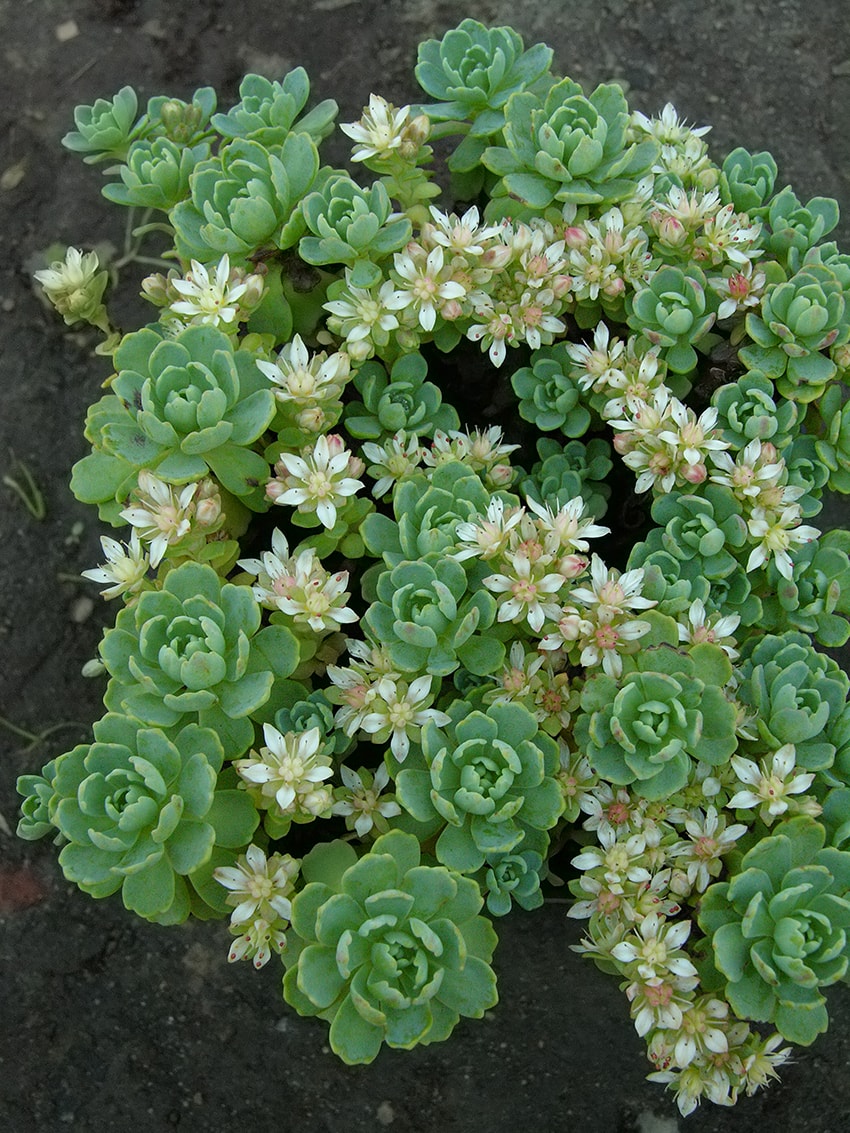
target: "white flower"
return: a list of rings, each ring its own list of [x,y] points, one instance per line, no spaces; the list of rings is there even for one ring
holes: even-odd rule
[[[328,326],[332,333],[345,337],[349,356],[361,361],[371,356],[376,345],[385,345],[389,340],[389,332],[399,327],[398,319],[392,312],[406,306],[409,300],[406,292],[396,290],[391,280],[384,281],[377,289],[354,286],[350,280],[350,270],[346,268],[346,287],[341,297],[327,302],[323,305],[331,316],[328,321]]]
[[[479,221],[479,210],[473,205],[461,217],[444,213],[434,206],[430,206],[430,212],[434,222],[425,226],[421,237],[429,242],[440,246],[454,255],[479,257],[484,253],[486,244],[499,235],[501,230],[499,225],[481,227]]]
[[[401,808],[393,798],[380,799],[380,794],[389,783],[389,771],[383,762],[374,774],[374,777],[369,776],[369,786],[362,777],[369,774],[364,770],[357,772],[343,764],[340,768],[340,773],[347,792],[334,805],[332,813],[350,818],[356,814],[352,827],[361,839],[375,827],[385,833],[388,828],[386,822],[380,820],[401,815]]]
[[[409,751],[410,739],[419,739],[419,729],[430,720],[440,727],[449,723],[450,718],[446,713],[427,707],[433,699],[431,688],[433,677],[425,674],[413,680],[408,687],[406,681],[383,677],[375,687],[376,695],[370,704],[369,709],[359,721],[360,729],[373,737],[374,742],[383,743],[389,738],[392,753],[399,762],[403,762]]]
[[[193,501],[199,484],[194,482],[177,489],[165,483],[145,468],[138,473],[138,486],[134,493],[134,500],[131,506],[121,511],[120,516],[138,530],[141,539],[150,543],[150,565],[155,568],[162,560],[169,545],[177,543],[189,532],[194,511]]]
[[[754,507],[748,521],[749,534],[757,544],[748,558],[746,570],[750,572],[765,564],[772,554],[777,571],[789,581],[793,576],[793,563],[788,552],[791,547],[810,542],[820,536],[820,531],[812,526],[800,524],[801,510],[798,504],[791,504],[779,512],[767,510],[761,507]]]
[[[257,366],[276,388],[272,391],[279,402],[292,402],[302,406],[337,400],[349,376],[350,366],[348,355],[343,352],[336,352],[329,357],[323,352],[311,356],[298,333],[281,350],[275,363],[257,360]]]
[[[704,892],[713,878],[719,875],[722,866],[721,857],[733,849],[736,842],[748,830],[745,824],[737,824],[727,827],[725,817],[719,816],[715,806],[708,806],[704,815],[699,809],[690,812],[685,821],[685,828],[690,840],[677,843],[667,850],[672,859],[683,859],[686,867],[688,883],[699,892]]]
[[[461,299],[467,294],[465,287],[451,278],[451,271],[444,268],[443,249],[438,245],[425,256],[412,254],[408,251],[394,254],[394,271],[400,278],[400,294],[404,295],[404,304],[399,299],[397,309],[411,308],[416,313],[421,328],[430,332],[434,328],[438,311],[445,301]]]
[[[316,787],[333,775],[330,756],[321,749],[321,732],[318,726],[302,733],[281,733],[270,724],[263,724],[265,743],[258,754],[252,751],[247,758],[235,761],[234,766],[246,785],[259,789],[260,805],[267,809],[275,807],[281,815],[301,814],[316,817],[330,807],[330,799]]]
[[[454,556],[459,562],[479,554],[484,559],[491,558],[506,550],[510,543],[511,533],[521,521],[525,510],[521,508],[510,509],[506,514],[504,502],[500,497],[493,496],[488,505],[486,516],[479,522],[462,522],[457,525],[456,532],[458,543],[462,545],[459,551],[454,552]]]
[[[678,631],[679,641],[684,644],[695,644],[705,642],[718,644],[733,661],[739,656],[733,635],[740,622],[740,616],[736,614],[722,616],[715,614],[707,615],[704,604],[701,599],[694,599],[686,614],[679,614]],[[687,625],[683,620],[687,616]]]
[[[405,129],[408,123],[410,109],[407,105],[398,109],[382,97],[372,93],[359,121],[351,123],[340,123],[339,129],[359,145],[352,151],[352,161],[364,161],[374,157],[386,158],[401,147],[405,137]]]
[[[349,575],[345,570],[331,575],[318,559],[313,548],[306,548],[290,557],[286,537],[276,528],[272,535],[272,551],[263,553],[262,559],[239,560],[238,565],[248,572],[257,576],[257,583],[251,589],[257,601],[268,608],[275,609],[291,616],[296,624],[307,625],[316,633],[336,631],[341,624],[357,621],[357,614],[344,604],[351,595],[346,591]]]
[[[184,321],[191,325],[201,325],[216,326],[235,323],[239,310],[239,301],[249,289],[246,280],[231,283],[229,255],[225,254],[215,267],[215,274],[211,277],[207,267],[195,260],[191,260],[191,268],[184,278],[174,278],[169,282],[182,298],[170,304],[170,310],[179,315],[185,316]]]
[[[484,586],[500,596],[497,618],[499,622],[511,621],[516,622],[527,620],[529,627],[536,632],[541,629],[546,618],[556,619],[561,611],[558,602],[546,600],[546,596],[555,594],[565,586],[565,577],[559,573],[542,574],[527,557],[517,554],[509,557],[512,574],[492,574],[483,579]]]
[[[787,812],[792,803],[787,796],[804,793],[815,779],[814,773],[793,774],[796,762],[796,750],[794,744],[785,744],[773,753],[769,770],[766,759],[762,760],[760,766],[751,760],[738,756],[732,756],[731,764],[737,778],[749,788],[738,792],[729,800],[728,805],[731,809],[746,809],[760,807],[759,816],[769,826],[774,819]]]
[[[243,924],[263,912],[266,905],[282,920],[289,920],[291,916],[291,903],[288,895],[293,892],[295,879],[299,871],[300,863],[289,855],[274,854],[269,859],[260,848],[252,844],[237,860],[234,867],[218,867],[213,872],[213,878],[230,891],[227,900],[228,905],[235,906],[231,915],[232,924]]]
[[[294,892],[294,883],[300,869],[300,862],[289,855],[274,854],[267,859],[265,853],[253,843],[233,866],[219,867],[213,871],[213,878],[229,891],[226,901],[233,909],[231,916],[231,931],[237,933],[238,939],[232,942],[228,960],[233,963],[243,958],[251,958],[258,970],[270,960],[272,947],[279,952],[285,947],[285,931],[291,916],[291,897]]]
[[[663,979],[668,973],[685,978],[697,977],[697,971],[681,948],[690,935],[692,924],[689,920],[668,924],[658,914],[650,913],[640,922],[635,931],[612,949],[612,957],[624,965],[635,965],[635,970],[642,980]]]
[[[123,544],[107,536],[101,536],[101,545],[107,561],[101,567],[81,572],[82,576],[96,582],[109,584],[108,588],[102,592],[102,596],[106,599],[137,592],[141,587],[150,564],[148,557],[141,545],[137,531],[133,529],[129,544]]]
[[[322,435],[316,441],[312,452],[305,457],[283,451],[278,459],[283,473],[283,485],[273,480],[267,487],[267,493],[278,504],[296,506],[299,512],[315,512],[321,523],[330,530],[337,523],[337,508],[364,486],[362,481],[345,475],[349,470],[352,456],[349,450],[341,448],[340,438]]]
[[[371,477],[378,477],[371,493],[378,499],[391,490],[398,481],[414,473],[420,467],[422,456],[418,435],[412,434],[408,437],[404,430],[400,430],[382,445],[369,442],[363,444],[362,451],[365,458],[372,463],[366,470]]]

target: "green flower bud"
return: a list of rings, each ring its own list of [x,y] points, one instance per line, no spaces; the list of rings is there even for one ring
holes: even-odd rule
[[[165,96],[157,96],[148,101],[147,114],[152,135],[163,136],[180,146],[193,146],[202,140],[208,131],[210,118],[216,107],[216,93],[212,87],[203,87],[194,92],[191,103],[187,103],[182,100]]]

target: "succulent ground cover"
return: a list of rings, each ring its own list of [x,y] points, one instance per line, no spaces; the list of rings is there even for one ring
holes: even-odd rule
[[[249,75],[227,114],[205,88],[189,103],[159,97],[140,109],[132,89],[79,110],[67,146],[108,167],[105,196],[169,232],[164,267],[141,285],[155,308],[150,326],[121,336],[103,304],[109,266],[73,249],[39,278],[64,320],[100,326],[116,374],[85,422],[92,452],[75,467],[73,489],[124,537],[104,537],[105,565],[88,573],[124,603],[93,667],[109,678],[95,737],[22,780],[24,837],[55,836],[66,876],[95,897],[120,891],[129,910],[161,923],[231,917],[231,958],[284,964],[284,995],[297,1011],[329,1021],[332,1048],[348,1062],[371,1061],[382,1043],[403,1048],[446,1038],[461,1016],[480,1017],[495,1001],[493,920],[517,905],[532,910],[562,873],[588,930],[581,949],[620,980],[656,1072],[687,1113],[702,1097],[728,1105],[774,1078],[792,1043],[810,1044],[827,1027],[825,988],[845,976],[848,959],[848,679],[823,652],[848,640],[848,534],[814,527],[824,490],[847,491],[850,445],[841,381],[850,364],[850,261],[827,239],[838,218],[835,202],[782,190],[771,155],[736,150],[718,165],[702,136],[667,107],[654,119],[632,111],[616,84],[589,92],[553,74],[546,46],[526,48],[514,31],[470,22],[421,47],[416,76],[430,102],[398,109],[374,94],[360,122],[343,125],[365,186],[321,162],[318,147],[333,127],[334,105],[309,106],[308,78],[298,69],[277,83]],[[450,402],[459,382],[497,392],[501,421],[461,421]],[[447,148],[453,197],[443,202],[432,176],[432,147]]]

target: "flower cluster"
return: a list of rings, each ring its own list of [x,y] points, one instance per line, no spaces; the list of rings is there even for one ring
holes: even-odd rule
[[[364,184],[321,159],[336,104],[309,105],[309,80],[299,67],[278,82],[249,74],[228,112],[204,89],[189,102],[153,98],[142,115],[131,88],[79,110],[66,146],[106,166],[108,200],[162,212],[173,235],[169,272],[143,281],[158,321],[122,337],[112,331],[103,302],[108,277],[93,254],[74,251],[35,278],[66,321],[97,325],[116,370],[85,422],[91,452],[74,467],[72,490],[124,537],[101,536],[106,564],[84,573],[124,604],[100,645],[107,711],[92,738],[21,778],[21,837],[55,836],[65,877],[96,898],[119,892],[129,910],[159,923],[230,917],[229,959],[284,966],[283,996],[297,1012],[329,1022],[331,1048],[349,1064],[448,1037],[461,1016],[479,1018],[496,1002],[491,919],[539,906],[567,856],[572,915],[587,926],[578,950],[619,979],[657,1080],[671,1087],[684,1114],[704,1099],[727,1106],[774,1080],[793,1043],[807,1045],[827,1028],[827,987],[846,976],[850,959],[850,680],[826,652],[850,639],[850,533],[814,527],[826,491],[850,492],[850,416],[842,383],[850,369],[850,259],[825,239],[838,220],[834,202],[777,192],[774,159],[737,148],[718,166],[703,136],[667,106],[655,117],[632,111],[617,84],[591,90],[551,73],[552,51],[471,20],[421,47],[416,76],[431,102],[412,109],[371,94],[360,121],[345,125]],[[428,139],[453,137],[450,198],[442,199]]]

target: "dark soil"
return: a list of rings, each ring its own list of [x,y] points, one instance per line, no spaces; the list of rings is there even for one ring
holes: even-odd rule
[[[303,1129],[353,1133],[387,1125],[403,1131],[537,1129],[562,1133],[646,1133],[683,1128],[670,1096],[643,1080],[649,1068],[616,984],[568,950],[581,933],[558,902],[499,924],[500,1005],[482,1022],[460,1025],[451,1042],[405,1054],[384,1052],[370,1068],[347,1069],[327,1051],[325,1025],[296,1018],[280,1001],[277,966],[226,965],[227,928],[199,923],[167,931],[132,918],[115,898],[95,903],[62,880],[51,845],[16,841],[15,778],[83,739],[100,710],[100,683],[79,677],[114,611],[78,573],[100,560],[98,521],[67,490],[70,466],[86,452],[81,423],[109,368],[92,354],[93,337],[71,333],[37,301],[29,281],[31,258],[55,240],[89,247],[103,238],[121,244],[123,217],[99,197],[100,174],[59,147],[75,107],[133,84],[142,102],[158,93],[186,97],[199,85],[213,85],[228,106],[246,69],[277,77],[300,63],[308,69],[317,97],[337,97],[343,122],[354,120],[373,88],[399,104],[417,100],[412,71],[417,41],[441,33],[464,15],[517,27],[529,44],[544,39],[555,48],[557,67],[590,87],[614,76],[629,85],[631,104],[651,114],[670,100],[689,121],[712,124],[716,157],[736,146],[770,150],[800,197],[835,196],[846,210],[839,238],[850,249],[850,14],[843,0],[535,0],[471,0],[464,11],[443,0],[316,0],[312,5],[266,0],[205,0],[194,4],[151,0],[1,0],[0,308],[4,317],[0,363],[0,480],[25,463],[45,496],[46,518],[34,520],[10,488],[0,483],[0,716],[26,732],[63,728],[36,746],[0,727],[0,1127],[12,1133],[152,1133],[177,1127],[190,1133]],[[695,1133],[768,1129],[840,1133],[850,1127],[850,993],[842,986],[830,994],[831,1032],[784,1071],[782,1083],[727,1112],[706,1104],[686,1124]],[[828,514],[835,524],[845,508],[840,502]]]

